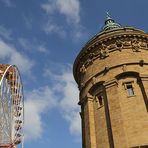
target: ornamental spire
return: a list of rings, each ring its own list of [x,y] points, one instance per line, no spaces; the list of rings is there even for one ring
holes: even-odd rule
[[[107,10],[106,15],[106,20],[111,19],[112,19],[111,16]]]
[[[120,28],[121,26],[112,19],[111,15],[107,12],[106,11],[107,16],[106,14],[105,26],[104,24],[102,31],[106,31],[111,30],[116,28]]]

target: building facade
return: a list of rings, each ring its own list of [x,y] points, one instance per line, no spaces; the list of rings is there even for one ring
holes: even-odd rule
[[[80,99],[79,104],[81,107],[82,130],[82,134],[83,148],[148,148],[148,34],[138,29],[131,27],[122,27],[117,23],[108,15],[104,25],[100,33],[96,34],[92,39],[87,42],[80,52],[75,61],[73,70],[75,79],[78,85],[80,92]]]

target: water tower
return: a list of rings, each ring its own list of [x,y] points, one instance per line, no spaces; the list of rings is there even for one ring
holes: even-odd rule
[[[82,134],[83,148],[148,148],[148,34],[141,30],[137,29],[133,27],[123,27],[119,24],[114,21],[108,14],[103,27],[102,30],[87,42],[78,55],[75,61],[73,70],[74,76],[79,88],[80,92],[80,98],[79,105],[81,106]]]

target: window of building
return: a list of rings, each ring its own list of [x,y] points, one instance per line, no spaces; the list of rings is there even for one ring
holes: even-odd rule
[[[104,105],[103,104],[103,96],[99,96],[98,99],[100,106]]]
[[[98,108],[102,107],[104,104],[103,96],[100,94],[96,96],[96,100]]]
[[[127,92],[128,96],[134,96],[134,91],[132,82],[127,82],[129,83],[125,83],[125,85]]]

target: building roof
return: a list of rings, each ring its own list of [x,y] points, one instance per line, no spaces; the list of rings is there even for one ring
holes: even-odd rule
[[[78,82],[79,77],[78,75],[80,66],[82,62],[82,60],[86,60],[87,56],[85,55],[89,55],[97,46],[98,50],[100,50],[99,46],[102,46],[103,42],[106,42],[108,40],[125,37],[129,37],[128,36],[131,38],[132,36],[133,38],[137,36],[143,38],[147,38],[148,36],[147,32],[146,34],[143,30],[138,29],[134,27],[126,27],[122,26],[113,20],[111,16],[107,13],[107,16],[104,25],[101,30],[88,41],[83,47],[77,57],[74,63],[73,71],[75,80]]]
[[[105,23],[101,31],[101,32],[104,31],[102,32],[110,30],[115,29],[121,28],[121,25],[115,22],[109,14],[107,11],[107,15],[106,18]]]

